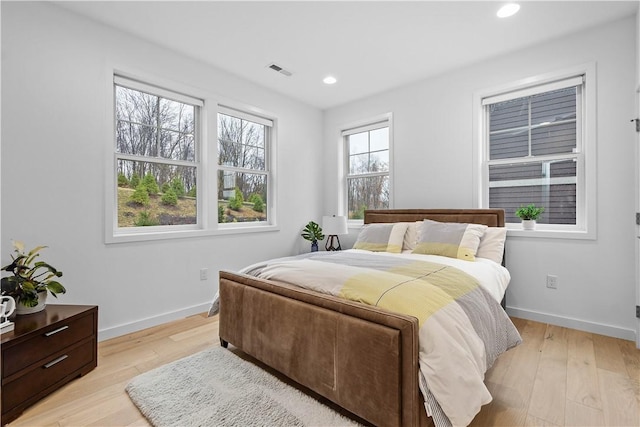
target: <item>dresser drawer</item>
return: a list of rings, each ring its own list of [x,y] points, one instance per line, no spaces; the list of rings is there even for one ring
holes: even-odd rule
[[[65,351],[54,354],[35,365],[21,376],[12,381],[2,385],[2,409],[3,413],[12,409],[20,404],[30,404],[50,392],[52,386],[58,387],[62,384],[90,370],[95,367],[96,355],[95,356],[96,344],[95,338],[92,337],[74,345]]]
[[[27,367],[36,362],[60,351],[65,348],[94,334],[94,316],[92,312],[91,314],[66,320],[42,329],[39,334],[28,339],[11,346],[6,345],[2,350],[2,376],[5,378]]]

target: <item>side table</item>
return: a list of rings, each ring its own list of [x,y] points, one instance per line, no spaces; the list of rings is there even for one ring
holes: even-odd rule
[[[0,340],[1,360],[1,390],[1,426],[16,419],[28,407],[75,378],[89,372],[97,366],[97,337],[98,307],[83,305],[48,305],[42,312],[16,316],[14,330],[3,333]]]

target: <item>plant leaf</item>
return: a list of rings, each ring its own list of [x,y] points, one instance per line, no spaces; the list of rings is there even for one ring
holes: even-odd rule
[[[45,248],[47,248],[47,246],[38,246],[34,248],[28,253],[29,258],[30,257],[36,254],[41,250]]]
[[[2,295],[18,296],[20,293],[20,282],[18,278],[14,276],[4,277],[0,280],[0,288]]]
[[[37,305],[38,303],[37,296],[36,298],[30,297],[32,296],[26,297],[23,294],[19,299],[20,303],[27,307],[33,307]]]
[[[66,293],[66,290],[62,284],[56,281],[50,281],[50,282],[46,284],[46,288],[55,296],[57,297],[56,294],[58,293],[62,293],[62,294]]]
[[[12,243],[15,251],[18,252],[23,252],[24,250],[24,243],[21,241],[13,240]]]
[[[28,280],[24,280],[21,285],[22,289],[26,292],[35,292],[36,288],[36,284],[33,282]]]

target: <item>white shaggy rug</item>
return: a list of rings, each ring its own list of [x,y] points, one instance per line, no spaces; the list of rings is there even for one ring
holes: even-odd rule
[[[353,421],[282,381],[254,364],[243,359],[228,349],[215,347],[157,368],[136,377],[125,387],[131,399],[150,423],[157,427],[174,426],[186,427],[195,426],[270,426],[360,426]]]

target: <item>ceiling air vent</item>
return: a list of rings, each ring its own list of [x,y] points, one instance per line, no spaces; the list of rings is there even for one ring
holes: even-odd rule
[[[271,69],[288,77],[292,75],[293,74],[280,66],[274,63],[271,63],[266,67]]]

